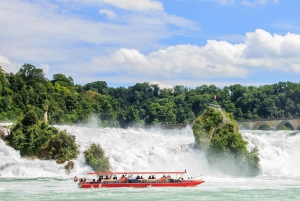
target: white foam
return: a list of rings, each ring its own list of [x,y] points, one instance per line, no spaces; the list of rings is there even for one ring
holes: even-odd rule
[[[248,147],[252,149],[255,145],[259,148],[260,166],[261,164],[262,175],[273,176],[300,176],[299,164],[300,165],[299,159],[300,155],[300,150],[298,145],[300,142],[300,135],[295,132],[292,136],[291,132],[285,131],[243,131],[243,137],[249,142]]]
[[[217,177],[222,176],[208,165],[205,155],[198,151],[192,149],[194,140],[193,134],[191,128],[176,130],[139,129],[135,128],[124,129],[108,128],[80,127],[78,126],[56,126],[59,130],[64,130],[76,136],[76,141],[80,146],[80,155],[74,162],[74,168],[70,174],[67,174],[64,168],[64,164],[59,165],[54,161],[45,161],[37,159],[32,160],[21,158],[19,152],[6,145],[4,141],[0,139],[0,174],[4,177],[38,178],[39,177],[62,178],[71,178],[75,175],[80,176],[84,176],[88,171],[92,171],[91,167],[86,165],[83,153],[92,143],[100,144],[105,151],[106,155],[110,160],[111,167],[113,171],[184,171],[186,168],[189,177],[201,174],[210,177]],[[300,134],[291,135],[288,131],[271,131],[267,132],[247,131],[243,131],[241,135],[249,142],[247,147],[252,148],[258,145],[261,162],[262,176],[300,176],[300,171],[298,168],[300,164],[298,159],[300,154],[299,150]]]

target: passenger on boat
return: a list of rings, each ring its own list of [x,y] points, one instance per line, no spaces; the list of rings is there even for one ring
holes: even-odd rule
[[[108,181],[109,178],[107,174],[105,179],[107,179]]]
[[[154,175],[152,175],[151,179],[155,179]]]
[[[163,176],[164,177],[166,177],[165,173]]]
[[[151,175],[149,175],[148,179],[151,179]]]
[[[98,183],[101,183],[101,176],[99,176]]]

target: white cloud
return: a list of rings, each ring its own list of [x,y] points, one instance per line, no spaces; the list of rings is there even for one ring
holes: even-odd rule
[[[299,74],[300,74],[300,64],[299,63],[297,64],[294,63],[288,68],[283,69],[288,72],[292,72],[293,74],[293,72]]]
[[[132,0],[100,0],[100,2],[103,2],[107,4],[110,4],[117,7],[128,10],[144,11],[147,10],[163,10],[163,6],[162,3],[154,0],[140,0],[136,1]]]
[[[154,0],[61,0],[59,1],[74,2],[79,2],[86,5],[97,5],[101,6],[108,5],[116,7],[122,9],[127,10],[140,11],[159,10],[164,10],[162,3],[158,1]]]
[[[158,81],[153,81],[148,83],[151,85],[153,84],[154,85],[159,85],[157,86],[161,89],[172,89],[174,88],[172,87],[176,85],[172,85],[162,83]]]
[[[246,38],[244,43],[236,44],[232,44],[225,41],[221,41],[209,40],[205,46],[188,45],[178,45],[169,47],[165,49],[154,51],[146,55],[135,49],[129,49],[123,48],[111,55],[106,57],[100,57],[94,60],[95,70],[99,73],[116,72],[120,72],[124,75],[143,77],[149,79],[154,79],[157,77],[163,77],[167,79],[179,79],[186,76],[186,79],[228,78],[232,77],[239,78],[246,78],[249,73],[253,68],[258,69],[272,71],[277,70],[281,70],[288,73],[300,73],[300,35],[288,33],[284,36],[278,35],[273,35],[263,30],[258,29],[254,32],[246,34]],[[105,68],[100,67],[105,65]]]
[[[274,28],[286,31],[294,32],[299,33],[300,31],[299,20],[293,21],[295,20],[288,20],[284,21],[279,21],[271,25],[274,27]]]
[[[0,56],[0,65],[3,70],[8,73],[13,72],[11,73],[15,73],[17,72],[19,68],[19,64],[15,63],[17,62],[12,63],[8,58],[1,55]]]
[[[236,1],[234,0],[216,0],[220,3],[223,4],[233,3]]]
[[[42,63],[40,64],[39,64],[35,67],[41,69],[42,69],[45,74],[48,74],[50,70],[50,66],[48,64]]]
[[[263,5],[267,4],[268,3],[275,3],[275,4],[279,3],[279,0],[242,0],[241,3],[242,4],[248,6]]]
[[[247,38],[245,43],[248,47],[244,50],[246,58],[253,58],[279,60],[284,61],[288,59],[298,59],[300,56],[300,35],[288,33],[284,36],[279,35],[275,34],[273,36],[269,33],[263,30],[259,29],[254,32],[246,34]]]
[[[103,9],[99,10],[100,15],[101,14],[105,14],[108,18],[113,19],[111,18],[116,18],[117,14],[113,11],[108,9]]]
[[[38,68],[43,68],[45,73],[64,73],[83,83],[99,80],[99,75],[108,82],[136,82],[169,80],[168,83],[179,81],[189,84],[194,83],[199,83],[208,78],[245,78],[251,73],[253,68],[272,71],[281,70],[286,73],[299,73],[300,57],[300,35],[289,33],[285,35],[272,34],[259,29],[254,32],[249,33],[234,44],[226,41],[208,40],[204,46],[191,45],[187,44],[164,47],[158,42],[163,38],[188,33],[184,31],[196,30],[197,26],[192,22],[184,18],[169,14],[163,11],[163,7],[152,8],[145,3],[146,12],[120,12],[118,8],[127,8],[136,11],[136,8],[131,8],[124,6],[122,1],[97,1],[89,0],[84,2],[92,4],[99,3],[95,11],[118,19],[111,23],[95,20],[90,20],[89,16],[75,15],[72,9],[65,8],[61,5],[47,1],[34,1],[10,0],[0,6],[1,11],[0,18],[0,53],[6,57],[0,55],[0,65],[10,72],[16,72],[20,66],[18,63],[36,63]],[[112,8],[108,4],[116,6],[116,11],[106,8]],[[177,29],[169,29],[168,25],[175,25]],[[136,1],[125,1],[128,5]],[[69,1],[76,2],[76,0],[56,0],[60,1]],[[144,1],[149,3],[157,1]],[[224,4],[230,1],[223,1]]]
[[[21,67],[24,63],[11,62],[7,57],[0,55],[0,65],[3,70],[8,73],[17,73]],[[50,70],[50,66],[48,64],[44,63],[39,63],[41,64],[32,64],[37,67],[35,68],[43,69],[43,72],[46,74],[48,74]]]
[[[0,52],[5,53],[10,59],[22,61],[31,61],[39,63],[55,61],[66,62],[72,59],[85,58],[91,55],[95,55],[103,45],[108,45],[117,47],[142,48],[147,48],[151,49],[158,46],[158,41],[165,37],[170,37],[177,34],[183,34],[196,27],[194,23],[178,16],[170,15],[159,9],[144,13],[128,12],[118,14],[118,20],[112,23],[95,20],[90,20],[90,16],[78,15],[72,13],[72,9],[76,10],[93,9],[84,7],[76,8],[72,6],[45,1],[36,1],[10,0],[4,4],[0,4],[1,15],[0,16],[0,26],[2,31],[0,33]],[[155,1],[144,0],[140,2],[146,2],[143,9],[152,8],[159,4]],[[129,5],[134,3],[143,5],[134,1],[110,1],[114,4]],[[114,17],[113,13],[107,9],[101,11],[110,17]],[[170,25],[175,25],[177,32],[167,27]],[[75,0],[59,0],[59,2],[70,1],[74,2]],[[106,1],[89,1],[92,2],[105,3]],[[88,48],[90,44],[94,48]]]

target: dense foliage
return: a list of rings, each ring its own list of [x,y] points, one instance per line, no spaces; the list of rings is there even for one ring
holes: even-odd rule
[[[100,145],[93,143],[84,153],[88,165],[89,165],[95,170],[93,171],[102,172],[106,172],[110,170],[110,168],[109,159],[105,156],[105,152],[104,151],[101,147]]]
[[[258,148],[254,148],[249,152],[246,147],[247,143],[242,137],[242,136],[238,131],[238,126],[236,121],[227,113],[219,108],[209,108],[204,111],[202,115],[198,117],[193,125],[193,130],[195,139],[195,143],[196,147],[200,149],[206,153],[209,161],[211,163],[221,171],[226,173],[230,173],[236,175],[257,175],[259,172],[259,165]]]
[[[271,85],[266,85],[258,87],[254,86],[244,86],[237,84],[225,87],[221,89],[213,85],[208,86],[204,85],[191,89],[181,86],[176,86],[171,89],[160,89],[159,86],[147,83],[138,83],[133,86],[112,88],[107,86],[106,81],[99,81],[88,83],[82,86],[75,84],[72,78],[62,74],[54,74],[52,80],[46,79],[42,70],[30,64],[24,64],[16,74],[3,74],[0,69],[0,120],[14,120],[31,110],[35,111],[39,120],[47,111],[48,119],[50,124],[69,124],[87,122],[92,114],[98,118],[100,126],[121,127],[126,127],[135,124],[139,125],[160,124],[177,124],[193,122],[197,116],[201,115],[211,102],[222,106],[228,113],[232,113],[235,120],[265,118],[279,118],[296,116],[300,114],[300,83],[282,82]]]
[[[51,136],[51,137],[39,150],[38,155],[40,158],[47,159],[54,159],[59,163],[63,163],[66,161],[76,158],[79,153],[78,147],[72,135],[69,134],[65,131],[60,131],[55,135]]]
[[[78,148],[73,137],[65,131],[60,131],[54,127],[50,126],[46,123],[38,120],[38,116],[33,110],[29,110],[24,117],[19,120],[11,129],[10,134],[5,138],[11,146],[20,151],[21,156],[37,156],[42,159],[55,159],[59,163],[63,163],[68,160],[76,158],[78,154]]]

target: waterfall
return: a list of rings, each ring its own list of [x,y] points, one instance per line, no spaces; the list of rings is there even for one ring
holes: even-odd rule
[[[9,146],[0,138],[0,173],[2,177],[35,178],[71,178],[75,175],[79,176],[83,175],[92,170],[85,162],[83,152],[93,143],[100,144],[110,161],[111,167],[113,171],[182,171],[187,170],[189,176],[193,176],[201,174],[204,176],[221,176],[218,172],[208,165],[205,154],[193,149],[194,138],[191,128],[187,127],[183,129],[173,130],[144,129],[138,128],[119,129],[115,128],[101,128],[78,126],[56,126],[59,130],[64,130],[76,136],[76,141],[80,146],[80,153],[78,157],[74,162],[74,168],[70,174],[65,171],[64,164],[58,164],[54,161],[45,161],[37,159],[32,159],[21,158],[20,153]],[[261,176],[300,176],[299,164],[298,159],[300,154],[298,145],[300,141],[300,133],[284,131],[242,131],[242,135],[248,143],[248,149],[258,146],[262,173]]]

